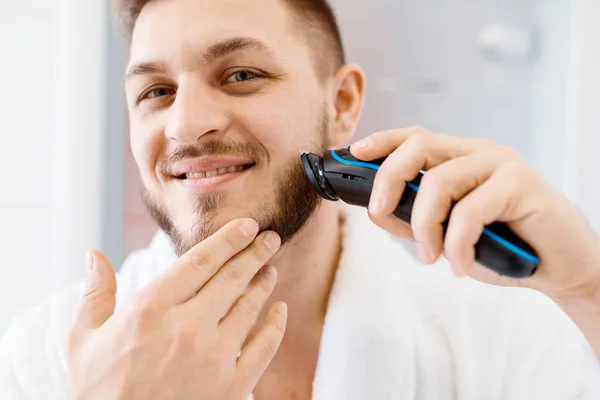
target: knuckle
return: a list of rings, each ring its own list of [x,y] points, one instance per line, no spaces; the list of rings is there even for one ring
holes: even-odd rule
[[[410,131],[418,135],[428,134],[432,132],[422,126],[418,125],[414,125],[409,128]]]
[[[500,145],[496,140],[488,138],[477,138],[473,139],[473,141],[482,147],[499,147]]]
[[[476,209],[473,204],[469,204],[468,202],[462,201],[455,205],[452,212],[452,223],[457,227],[465,221],[470,219],[476,211]]]
[[[412,154],[423,154],[429,142],[428,136],[423,134],[415,135],[408,138],[406,142],[406,146],[409,147]]]
[[[213,263],[209,256],[205,252],[201,251],[198,251],[191,254],[189,263],[191,268],[201,276],[201,277],[206,278],[209,274],[209,272],[212,268]]]
[[[433,196],[438,197],[447,190],[450,183],[447,174],[444,173],[443,170],[434,168],[423,175],[421,182],[421,186],[425,192],[426,191],[429,196]]]
[[[260,245],[256,244],[250,247],[250,253],[253,259],[258,262],[261,263],[265,261],[269,258],[269,252],[270,252],[266,245],[263,241],[262,242],[261,240]]]
[[[387,182],[391,179],[392,179],[393,173],[393,168],[388,165],[387,165],[385,161],[376,173],[374,184],[374,190],[375,192],[375,188]]]
[[[257,319],[261,313],[261,309],[262,309],[258,303],[247,298],[245,298],[240,301],[241,305],[242,308],[246,315],[252,318],[253,319]]]
[[[243,268],[236,264],[232,264],[221,270],[220,274],[222,279],[228,284],[234,286],[238,286],[242,284],[247,280],[247,275],[243,269]]]
[[[85,304],[92,305],[97,304],[95,303],[101,302],[111,295],[107,292],[97,287],[91,287],[86,290],[83,296],[83,300]]]
[[[497,147],[498,151],[502,154],[503,158],[511,159],[516,160],[522,160],[522,157],[518,150],[512,147],[504,145],[498,145]]]
[[[529,175],[528,170],[522,162],[514,160],[511,160],[504,163],[501,167],[499,171],[500,175],[508,181],[517,182],[526,180]]]
[[[204,361],[209,368],[214,371],[217,372],[216,376],[223,376],[225,364],[225,359],[226,353],[221,346],[213,345],[205,351],[204,356]]]
[[[187,350],[193,348],[197,339],[197,331],[194,329],[192,329],[184,324],[181,324],[173,329],[171,336],[172,343],[175,349],[182,350]]]
[[[242,249],[248,244],[247,239],[243,234],[240,228],[240,224],[239,220],[234,220],[237,224],[232,224],[231,228],[225,231],[222,236],[224,245],[227,247],[230,252],[237,253]]]
[[[273,334],[265,341],[261,348],[260,352],[262,359],[268,360],[274,357],[277,352],[279,345],[279,337],[281,333],[279,330],[276,330],[277,335]]]
[[[157,319],[158,312],[156,308],[150,301],[146,300],[140,302],[129,310],[130,315],[129,318],[135,331],[142,332],[152,328],[154,326]]]
[[[239,246],[238,240],[237,240],[239,236],[229,233],[231,234],[228,234],[224,235],[224,241],[229,250],[233,251],[238,250]]]
[[[536,186],[534,175],[530,169],[524,163],[512,160],[506,163],[501,167],[498,176],[507,192],[515,192],[525,190]]]

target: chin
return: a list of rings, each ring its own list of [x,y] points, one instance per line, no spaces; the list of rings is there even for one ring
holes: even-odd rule
[[[253,218],[260,222],[260,213],[257,213],[257,210],[248,205],[223,205],[219,204],[217,208],[207,207],[207,209],[195,212],[191,211],[179,219],[182,223],[177,227],[179,232],[194,232],[197,236],[198,241],[205,239],[207,234],[213,234],[225,225],[233,220],[240,218]]]
[[[210,224],[212,233],[218,230],[228,223],[236,219],[241,218],[255,218],[250,210],[240,207],[221,207],[210,216],[196,216],[195,220],[199,221],[203,221]]]

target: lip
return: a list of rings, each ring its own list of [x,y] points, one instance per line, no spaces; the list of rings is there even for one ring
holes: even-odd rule
[[[178,179],[177,182],[183,186],[193,194],[199,194],[223,191],[225,185],[242,178],[251,172],[251,167],[240,172],[226,173],[221,175],[217,175],[209,177],[185,179]]]
[[[247,174],[254,165],[254,162],[250,159],[242,157],[228,156],[212,156],[186,160],[176,163],[171,169],[172,178],[178,183],[190,190],[194,194],[215,192],[223,189],[222,186]],[[212,171],[243,166],[243,169],[235,172],[229,172],[211,176],[191,177],[181,178],[182,176],[192,174],[200,174]]]
[[[170,172],[173,177],[177,178],[190,173],[204,173],[225,168],[252,165],[254,164],[253,160],[244,157],[232,156],[206,156],[198,158],[183,160],[174,164]]]

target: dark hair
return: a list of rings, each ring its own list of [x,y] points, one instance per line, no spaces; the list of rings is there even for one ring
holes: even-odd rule
[[[340,32],[335,15],[327,0],[283,0],[292,12],[294,21],[297,27],[305,33],[305,39],[314,54],[317,66],[324,69],[338,68],[345,64],[345,54]],[[112,0],[112,9],[116,24],[119,30],[130,40],[138,17],[144,7],[153,0]],[[320,44],[315,47],[315,43]]]

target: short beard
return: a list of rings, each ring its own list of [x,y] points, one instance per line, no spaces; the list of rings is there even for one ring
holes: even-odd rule
[[[273,203],[267,200],[255,209],[249,211],[248,216],[258,221],[260,231],[271,230],[277,232],[281,238],[282,246],[291,241],[306,224],[319,206],[321,199],[309,181],[299,156],[297,156],[286,170],[279,173],[275,179],[275,198]],[[196,196],[194,210],[197,216],[195,220],[187,231],[178,231],[174,225],[173,219],[165,209],[151,195],[147,189],[143,188],[142,197],[152,217],[163,231],[171,237],[175,252],[178,256],[182,256],[193,247],[213,234],[220,228],[214,224],[224,193],[208,193]],[[317,154],[324,154],[328,148],[327,134],[328,130],[328,121],[326,117],[320,123],[320,141],[306,149]],[[217,150],[224,150],[222,142],[209,142],[207,147]],[[231,152],[221,151],[220,154],[236,154],[235,150]],[[218,151],[211,154],[219,154]]]

